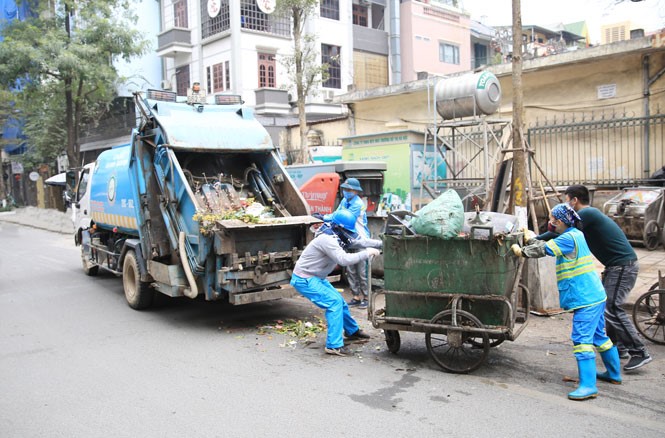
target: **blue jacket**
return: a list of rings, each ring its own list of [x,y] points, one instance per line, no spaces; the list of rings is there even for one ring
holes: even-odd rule
[[[597,304],[606,301],[607,297],[601,281],[596,272],[592,255],[581,231],[571,227],[558,237],[547,242],[545,246],[545,252],[556,257],[556,270],[559,293],[560,306],[565,310],[572,310]]]
[[[365,205],[360,197],[356,195],[349,201],[342,199],[337,209],[338,210],[348,210],[355,215],[357,219],[356,224],[356,230],[362,237],[369,238],[370,236],[370,232],[367,225],[368,223]],[[330,221],[332,214],[323,216],[325,221]]]

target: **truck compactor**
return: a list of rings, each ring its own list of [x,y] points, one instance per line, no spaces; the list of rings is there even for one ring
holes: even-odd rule
[[[120,145],[102,153],[94,163],[84,167],[79,178],[75,208],[75,243],[80,244],[84,271],[89,275],[96,275],[100,268],[122,276],[126,300],[133,309],[143,309],[151,305],[156,290],[173,297],[184,296],[192,298],[202,295],[208,300],[226,299],[233,304],[243,304],[293,295],[293,291],[288,284],[293,267],[305,246],[312,237],[308,227],[319,221],[310,215],[306,202],[279,160],[268,133],[253,116],[252,112],[232,96],[215,96],[216,104],[178,102],[175,93],[149,89],[145,96],[136,93],[135,101],[140,118],[128,144]]]

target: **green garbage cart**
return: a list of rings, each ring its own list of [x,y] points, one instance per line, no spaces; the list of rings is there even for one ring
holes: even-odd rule
[[[527,325],[529,312],[529,291],[520,281],[524,259],[515,257],[510,250],[511,245],[522,241],[522,233],[494,233],[491,227],[487,233],[479,233],[473,228],[464,236],[448,240],[418,235],[383,235],[384,289],[371,292],[368,313],[373,326],[384,330],[386,343],[390,352],[397,353],[400,347],[400,331],[425,332],[426,346],[433,360],[447,372],[466,373],[477,369],[486,359],[490,349],[506,340],[514,340]],[[385,307],[377,309],[377,298],[385,295]]]

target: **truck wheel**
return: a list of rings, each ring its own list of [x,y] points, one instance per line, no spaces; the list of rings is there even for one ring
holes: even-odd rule
[[[89,255],[84,249],[81,245],[81,254],[82,266],[85,274],[89,276],[96,276],[99,270],[99,266],[96,265],[90,260]]]
[[[138,310],[147,309],[152,303],[155,291],[150,288],[150,283],[140,281],[140,268],[134,250],[129,250],[125,256],[123,266],[123,284],[126,300],[131,308]]]

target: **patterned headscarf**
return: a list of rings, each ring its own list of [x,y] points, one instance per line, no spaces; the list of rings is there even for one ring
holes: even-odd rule
[[[575,210],[566,203],[561,203],[552,208],[551,213],[554,218],[560,220],[565,224],[570,227],[574,226],[579,222],[581,222],[581,219]]]

